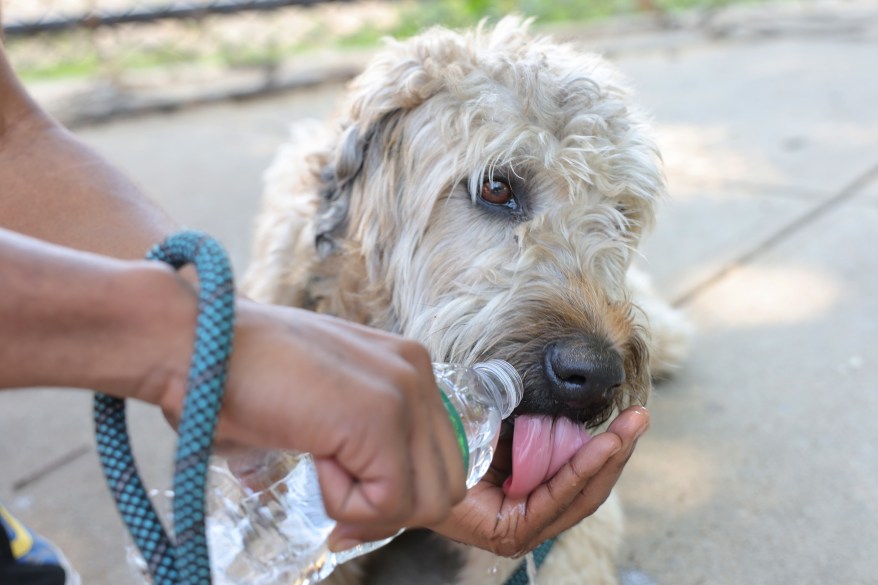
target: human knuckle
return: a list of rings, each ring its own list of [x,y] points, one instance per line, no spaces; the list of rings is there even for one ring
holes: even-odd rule
[[[596,494],[593,490],[585,489],[580,492],[578,506],[580,519],[590,516],[596,512],[603,504],[609,496],[609,492]],[[564,513],[567,511],[567,506],[560,512]]]
[[[617,463],[616,469],[617,473],[621,473],[627,465],[634,453],[633,447],[628,449],[619,460],[618,465]]]
[[[411,364],[418,368],[428,367],[432,361],[426,348],[420,343],[414,340],[406,338],[402,338],[399,342],[398,347],[399,354]]]
[[[495,526],[494,534],[490,542],[490,550],[495,554],[503,557],[514,558],[523,555],[529,550],[528,545],[531,539],[530,535],[523,533],[523,527],[519,518],[513,514],[504,522]]]
[[[422,354],[426,354],[426,349],[420,342],[410,337],[400,337],[398,346],[401,353],[411,358],[415,358]]]
[[[398,425],[406,420],[408,413],[408,401],[404,393],[400,392],[393,388],[386,388],[373,403],[370,408],[373,409],[374,414],[386,421],[392,422]]]
[[[390,498],[386,498],[377,505],[379,511],[385,520],[392,522],[404,522],[412,517],[414,509],[414,504],[411,498],[400,496]]]
[[[411,392],[418,388],[420,377],[418,370],[410,364],[405,367],[401,367],[397,373],[397,382],[399,390],[405,393]]]

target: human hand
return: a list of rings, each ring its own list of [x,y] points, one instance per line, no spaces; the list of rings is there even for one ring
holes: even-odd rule
[[[638,439],[649,427],[649,413],[644,407],[629,407],[612,422],[607,431],[592,438],[548,481],[538,487],[525,499],[508,498],[501,487],[511,468],[506,464],[510,458],[508,444],[500,443],[489,474],[468,492],[463,502],[454,508],[451,516],[430,529],[454,540],[473,545],[504,557],[516,557],[532,550],[546,540],[554,537],[594,513],[607,498],[632,454]]]
[[[238,306],[234,345],[217,434],[218,442],[313,453],[328,514],[339,522],[329,542],[336,549],[345,549],[359,542],[376,540],[395,534],[401,527],[431,525],[445,518],[465,494],[465,473],[456,441],[433,377],[430,357],[421,345],[391,334],[304,310],[257,304],[243,299]],[[184,390],[178,385],[161,402],[170,419],[178,418]]]

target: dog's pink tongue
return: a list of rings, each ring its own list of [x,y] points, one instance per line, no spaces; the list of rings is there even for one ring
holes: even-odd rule
[[[528,495],[538,486],[553,476],[591,437],[581,426],[566,418],[554,418],[547,416],[522,415],[515,418],[512,448],[512,473],[503,486],[505,493],[512,498],[522,498]]]

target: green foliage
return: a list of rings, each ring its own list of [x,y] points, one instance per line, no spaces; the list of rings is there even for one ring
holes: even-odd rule
[[[96,54],[88,55],[74,56],[70,58],[41,65],[36,65],[28,67],[18,67],[21,77],[24,81],[58,79],[76,77],[85,77],[97,74],[100,70],[101,64]]]
[[[675,11],[698,7],[709,8],[721,6],[742,0],[409,0],[402,3],[400,26],[389,32],[395,36],[409,36],[429,26],[438,24],[454,28],[470,26],[485,18],[496,20],[505,15],[512,13],[534,18],[540,23],[567,22],[583,22],[618,15],[628,14],[649,9],[659,11]]]
[[[401,24],[392,34],[402,36],[408,36],[428,26],[439,24],[455,28],[469,26],[485,18],[496,20],[505,15],[513,13],[536,18],[538,22],[584,21],[606,16],[635,11],[635,0],[556,0],[551,2],[543,0],[420,0],[405,3],[402,11]]]

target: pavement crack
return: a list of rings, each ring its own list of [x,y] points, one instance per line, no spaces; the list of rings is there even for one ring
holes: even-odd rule
[[[872,182],[878,180],[878,162],[833,196],[819,203],[775,232],[741,255],[676,298],[672,300],[672,305],[679,308],[688,305],[699,295],[712,287],[732,272],[751,263],[794,235],[800,232],[854,197]]]
[[[37,482],[50,474],[80,458],[92,450],[92,446],[83,444],[51,460],[35,470],[16,480],[12,484],[12,491],[15,492],[22,490]]]

